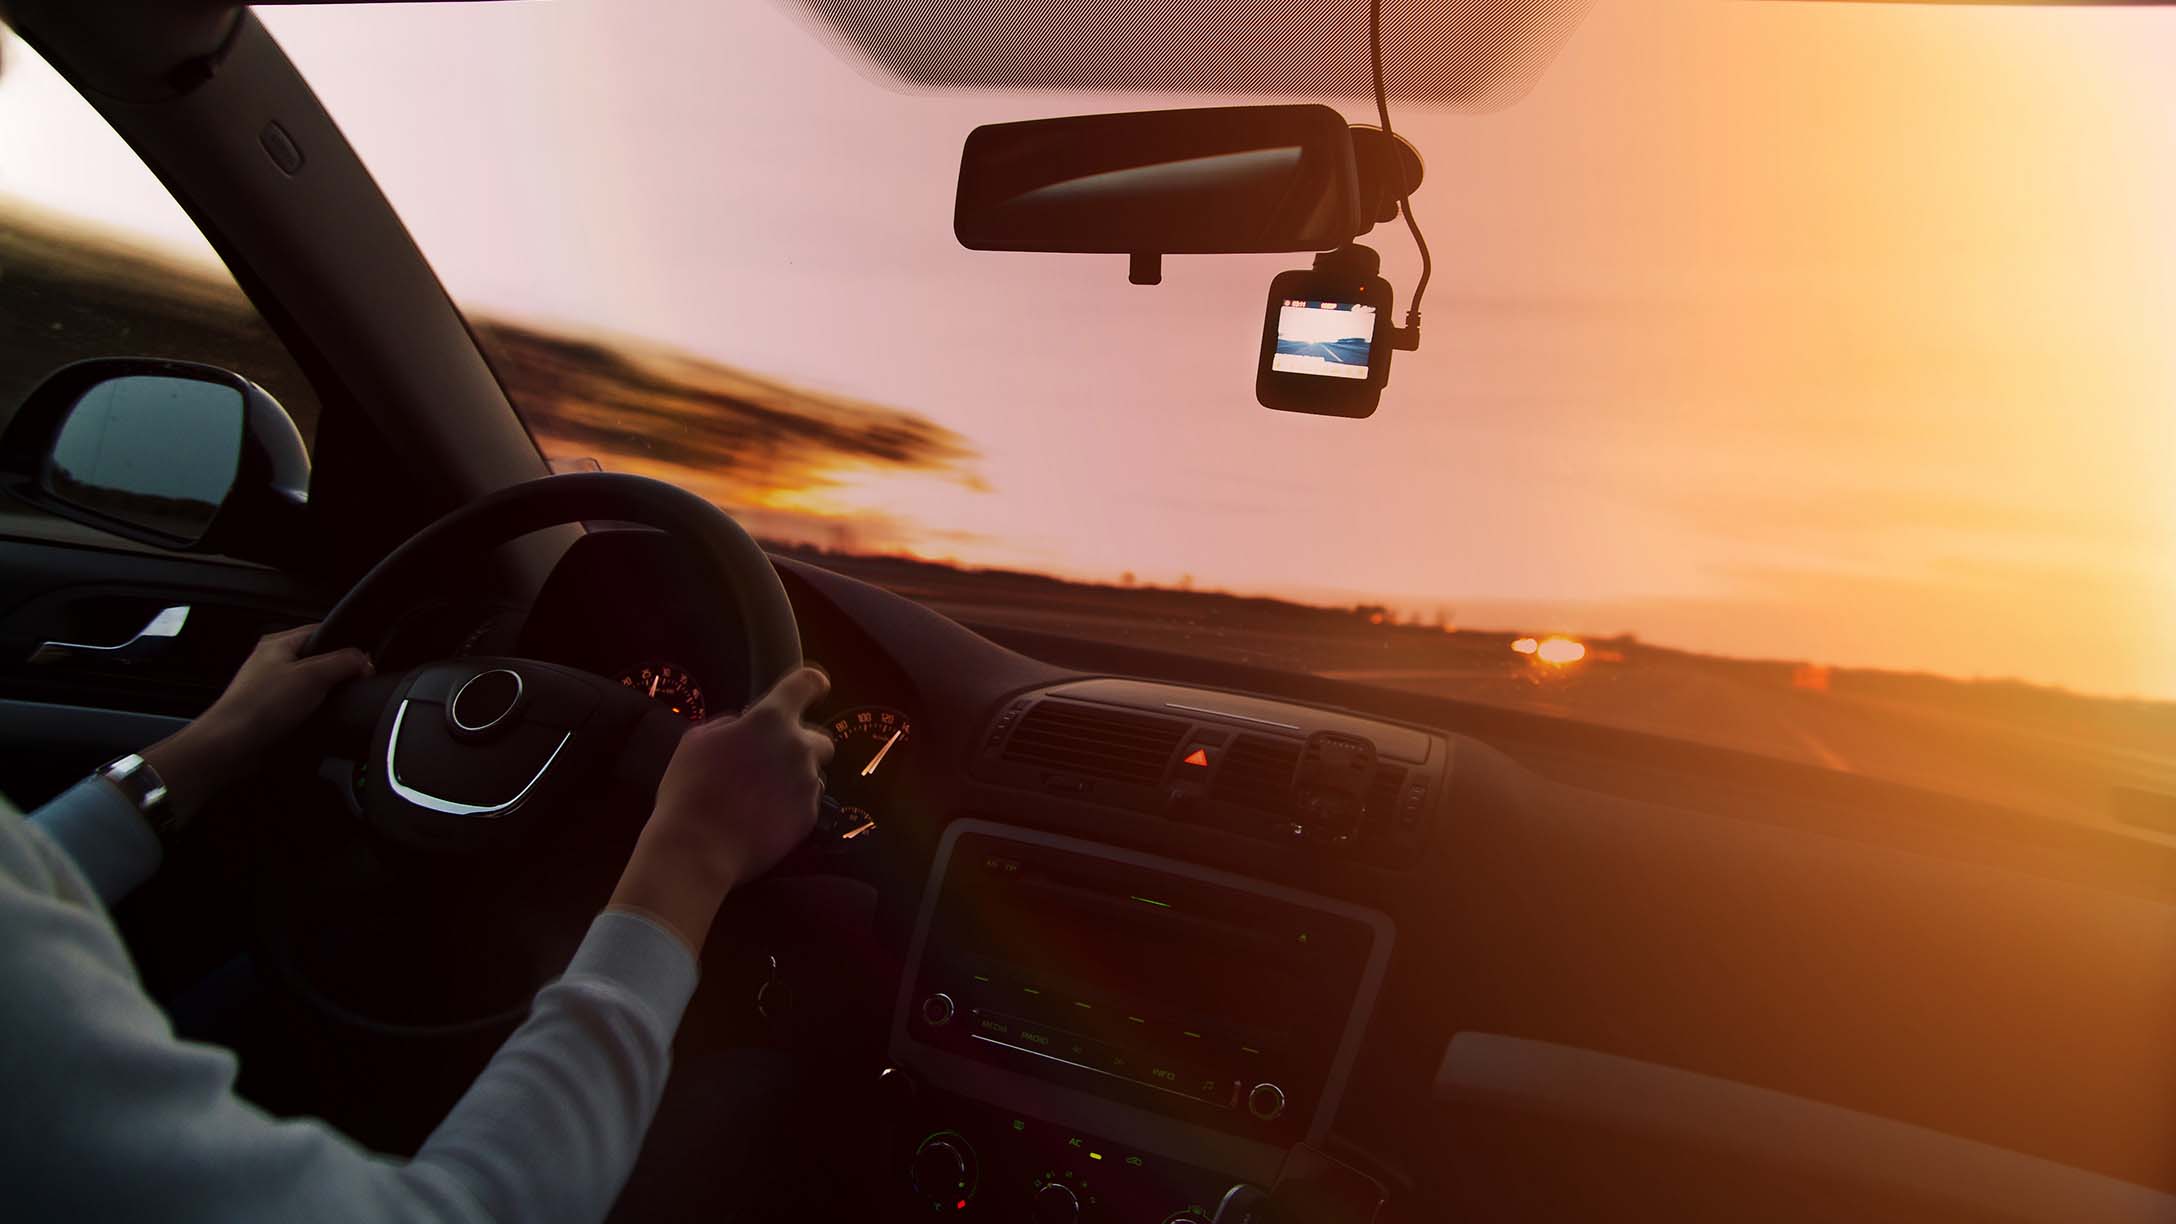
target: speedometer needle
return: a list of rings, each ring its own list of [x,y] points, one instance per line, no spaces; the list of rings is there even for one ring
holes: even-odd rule
[[[656,697],[657,691],[661,677],[661,675],[654,675],[648,689],[648,696],[653,699]]]
[[[879,751],[862,769],[859,776],[866,777],[874,773],[890,750],[898,741],[904,733],[904,727],[895,730]]]

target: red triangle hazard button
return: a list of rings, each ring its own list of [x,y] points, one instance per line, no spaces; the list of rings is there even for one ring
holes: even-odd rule
[[[1200,767],[1206,767],[1210,764],[1205,748],[1197,747],[1183,759],[1183,764]]]

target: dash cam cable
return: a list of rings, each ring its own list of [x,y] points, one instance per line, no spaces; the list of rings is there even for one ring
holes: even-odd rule
[[[1406,313],[1405,328],[1414,334],[1416,344],[1421,303],[1432,273],[1432,261],[1428,246],[1413,213],[1408,192],[1402,192],[1399,198],[1400,211],[1409,228],[1421,259],[1421,270]],[[1382,0],[1369,0],[1369,33],[1374,92],[1382,131],[1386,138],[1393,135],[1387,99],[1381,29]]]

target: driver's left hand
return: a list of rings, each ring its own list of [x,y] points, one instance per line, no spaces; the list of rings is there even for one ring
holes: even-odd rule
[[[168,803],[184,813],[195,810],[214,792],[246,773],[260,753],[312,715],[336,686],[371,672],[369,656],[360,649],[349,648],[305,658],[298,654],[317,626],[305,625],[262,638],[219,698],[188,726],[140,754],[168,786]]]

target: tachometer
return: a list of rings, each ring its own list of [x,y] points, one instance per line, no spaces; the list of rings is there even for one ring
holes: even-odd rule
[[[675,714],[699,723],[706,717],[707,709],[704,694],[698,682],[687,669],[674,663],[646,663],[623,672],[617,679],[624,686],[641,690],[651,699],[665,705]]]

